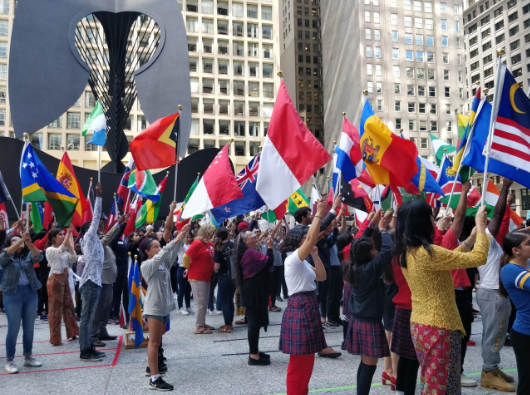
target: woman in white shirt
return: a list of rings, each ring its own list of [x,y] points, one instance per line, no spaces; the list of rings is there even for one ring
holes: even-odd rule
[[[70,265],[76,262],[77,258],[74,247],[74,243],[72,235],[72,227],[71,225],[66,234],[62,229],[53,229],[49,234],[48,248],[46,250],[46,256],[50,269],[50,273],[47,284],[49,311],[48,319],[50,330],[50,343],[53,345],[61,345],[61,316],[64,320],[68,339],[75,339],[79,332],[79,328],[75,316],[74,307],[69,285],[69,269]]]
[[[315,291],[317,287],[315,281],[326,281],[326,272],[315,246],[318,238],[322,214],[327,206],[324,200],[319,200],[317,208],[317,212],[307,234],[303,228],[299,227],[289,230],[280,250],[288,255],[284,262],[285,270],[285,279],[289,293],[288,305],[282,320],[279,348],[284,354],[290,354],[287,376],[287,395],[304,395],[308,393],[308,384],[312,374],[315,357],[315,353],[327,349]],[[310,253],[316,266],[314,268],[305,260]]]

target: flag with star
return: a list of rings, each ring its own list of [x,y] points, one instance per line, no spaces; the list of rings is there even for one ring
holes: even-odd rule
[[[20,172],[23,201],[30,202],[44,202],[48,201],[52,207],[58,223],[59,227],[68,227],[71,223],[76,206],[79,199],[70,192],[53,176],[36,155],[31,145],[26,141],[21,157],[20,168]]]
[[[288,204],[288,210],[291,215],[294,215],[295,211],[299,208],[304,207],[308,207],[309,205],[309,199],[305,194],[302,189],[303,188],[299,188],[296,192],[289,197]]]
[[[353,179],[350,181],[342,181],[341,185],[342,203],[354,208],[370,213],[373,209],[373,203],[364,189],[357,179]]]

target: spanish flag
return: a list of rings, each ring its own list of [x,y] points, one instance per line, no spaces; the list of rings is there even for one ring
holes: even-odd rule
[[[178,159],[176,154],[180,120],[179,119],[179,113],[158,120],[137,136],[130,142],[130,150],[135,162],[137,170],[141,171],[144,170],[165,168],[174,165]]]
[[[410,141],[393,134],[382,121],[373,111],[367,98],[365,103],[361,117],[361,122],[360,141],[362,156],[367,169],[376,184],[389,185],[393,187],[407,187],[415,175],[418,171],[418,167],[416,161],[418,154],[416,145]]]
[[[81,226],[83,223],[83,212],[90,209],[89,205],[83,193],[76,177],[69,157],[66,151],[64,152],[59,165],[56,179],[73,195],[79,199],[76,205],[75,211],[73,215],[72,222],[73,226]]]

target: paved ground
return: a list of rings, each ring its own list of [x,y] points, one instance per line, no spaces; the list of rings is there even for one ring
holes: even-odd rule
[[[230,334],[214,333],[210,335],[194,335],[192,331],[194,326],[194,316],[172,316],[171,331],[164,336],[163,340],[169,371],[164,378],[177,387],[174,393],[193,395],[215,394],[220,395],[279,395],[285,393],[285,380],[288,356],[277,351],[282,313],[270,313],[271,325],[260,341],[261,350],[272,353],[272,364],[267,367],[248,366],[246,327],[239,327]],[[49,328],[47,322],[36,321],[34,354],[44,365],[39,369],[22,368],[22,357],[15,358],[22,374],[4,376],[6,321],[5,314],[0,314],[0,394],[51,394],[55,395],[70,394],[80,395],[89,394],[125,394],[129,395],[153,393],[147,389],[148,381],[144,374],[147,362],[146,349],[124,350],[119,341],[107,342],[105,361],[94,363],[84,362],[79,359],[79,348],[77,340],[56,348],[49,344]],[[347,354],[336,360],[317,358],[310,386],[312,392],[337,395],[355,394],[355,372],[361,358]],[[481,360],[480,347],[469,347],[465,365],[466,373],[477,380],[480,376]],[[512,348],[504,348],[502,352],[502,366],[516,376],[514,355]],[[390,388],[379,385],[383,364],[381,360],[375,376],[371,394],[391,394]],[[340,346],[342,339],[342,329],[326,330],[326,338],[329,345]],[[473,325],[472,339],[480,344],[482,328],[479,316]],[[480,387],[463,390],[463,394],[493,394],[498,392]],[[207,317],[207,323],[216,327],[223,324],[221,316]],[[123,332],[116,326],[109,326],[109,333],[120,336]],[[21,344],[17,348],[17,356],[21,356],[22,348]],[[284,308],[285,302],[278,305]]]

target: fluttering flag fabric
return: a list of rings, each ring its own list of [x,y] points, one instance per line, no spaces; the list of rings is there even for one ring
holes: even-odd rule
[[[256,155],[247,165],[244,169],[240,171],[236,177],[237,183],[243,194],[242,198],[234,200],[224,205],[218,207],[211,210],[211,213],[217,222],[222,222],[226,219],[247,213],[258,209],[265,205],[264,201],[256,190],[257,180],[259,175],[260,159],[259,155]]]
[[[361,133],[360,142],[363,159],[367,169],[376,184],[408,187],[414,176],[418,171],[418,167],[416,161],[418,154],[416,145],[410,141],[393,134],[381,120],[373,111],[367,98],[365,103],[361,117]]]
[[[76,176],[74,170],[67,152],[64,152],[59,165],[56,179],[72,194],[79,199],[78,203],[76,205],[76,209],[73,216],[72,223],[75,226],[80,226],[84,223],[83,218],[83,212],[89,209],[89,205],[83,193]]]
[[[124,206],[126,206],[128,198],[130,198],[128,186],[129,184],[129,180],[131,172],[135,169],[134,159],[131,157],[126,167],[118,188],[117,192],[118,198],[118,202],[122,207],[124,212],[128,211],[128,208]]]
[[[457,208],[459,199],[462,192],[462,184],[459,177],[454,173],[450,171],[453,164],[447,157],[444,157],[441,168],[438,181],[439,184],[445,194],[446,195],[438,200],[447,205],[453,209]],[[467,200],[467,207],[473,207],[479,203],[481,196],[479,192],[473,187],[468,193]],[[453,193],[453,197],[450,197],[454,182],[456,184]],[[448,201],[451,198],[451,202]]]
[[[347,205],[360,210],[367,212],[371,212],[373,209],[373,203],[366,192],[363,187],[357,179],[353,179],[350,181],[343,181],[341,186],[342,202]]]
[[[90,180],[89,186],[86,197],[87,207],[87,209],[83,211],[83,218],[82,216],[83,223],[90,222],[92,221],[93,217],[92,203],[91,203],[93,199],[93,195],[92,180]]]
[[[111,228],[117,222],[119,213],[118,212],[116,199],[114,198],[112,202],[106,225],[105,232],[108,232]]]
[[[0,203],[4,203],[11,199],[11,197],[8,190],[6,186],[1,172],[0,173]]]
[[[128,188],[134,192],[154,202],[158,202],[160,200],[160,196],[157,193],[157,186],[151,173],[150,170],[140,171],[136,169],[130,172],[128,183]]]
[[[418,195],[422,192],[429,192],[444,195],[444,193],[440,187],[440,186],[429,170],[425,163],[429,161],[427,161],[417,156],[418,171],[407,188],[405,188],[406,192],[413,194]]]
[[[177,144],[180,122],[179,114],[177,113],[158,120],[136,136],[130,143],[130,150],[138,170],[159,169],[174,165],[177,161]]]
[[[289,197],[288,204],[288,211],[292,216],[298,208],[307,207],[309,206],[309,199],[305,194],[301,188],[294,193]]]
[[[47,200],[46,202],[44,202],[43,226],[47,231],[54,217],[53,209],[49,202]],[[89,221],[84,221],[87,222]]]
[[[2,216],[5,222],[5,225],[6,229],[9,229],[9,223],[7,214],[7,210],[4,202],[0,203],[0,216]]]
[[[31,204],[30,217],[35,233],[40,233],[43,229],[43,224],[42,220],[43,216],[43,212],[42,207],[39,202],[32,202]]]
[[[189,223],[192,218],[184,219],[182,217],[182,212],[184,209],[187,203],[193,194],[199,182],[200,177],[197,177],[195,181],[190,188],[181,207],[177,209],[176,210],[174,214],[174,221],[177,225],[176,226],[178,231],[180,231],[185,225]]]
[[[319,192],[315,187],[316,186],[312,186],[311,191],[311,195],[310,206],[312,215],[315,215],[316,213],[316,206],[317,202],[321,197],[320,193]]]
[[[283,79],[280,85],[266,137],[261,155],[260,173],[256,189],[268,207],[278,207],[293,193],[297,190],[320,168],[331,160],[331,156],[304,124],[291,100]]]
[[[89,144],[103,146],[105,145],[106,133],[107,126],[106,119],[103,108],[100,102],[97,101],[96,105],[85,122],[82,133],[83,136],[86,136],[89,131],[93,133],[92,139],[86,142]]]
[[[510,216],[509,231],[511,232],[515,230],[522,224],[524,220],[515,212],[510,208],[508,208],[510,211]]]
[[[334,149],[337,156],[336,166],[342,173],[343,180],[348,181],[361,175],[363,168],[363,164],[360,146],[360,138],[359,133],[353,124],[351,124],[344,116],[342,130],[339,145]]]
[[[21,157],[20,168],[20,173],[23,199],[27,202],[43,202],[48,201],[51,205],[55,214],[59,227],[68,227],[71,223],[77,203],[79,199],[70,192],[58,181],[53,176],[36,155],[31,145],[26,141]]]
[[[128,310],[130,317],[132,329],[135,331],[135,347],[138,348],[143,342],[143,327],[142,312],[140,304],[140,297],[141,289],[139,265],[138,263],[133,263],[133,274],[132,279],[133,280],[129,279],[130,289]]]
[[[181,218],[185,219],[223,205],[233,200],[243,197],[243,193],[239,187],[231,167],[228,151],[230,144],[226,144],[218,153],[210,165],[201,179],[183,210]]]
[[[138,197],[135,197],[135,198],[129,205],[128,213],[129,215],[124,231],[124,235],[127,236],[132,232],[134,231],[137,214],[137,207],[139,206],[138,201]]]
[[[463,137],[465,133],[467,127],[469,123],[469,119],[470,117],[463,114],[457,113],[458,129],[458,134],[457,147],[461,146],[460,145],[461,140]]]
[[[431,146],[436,160],[436,164],[440,167],[444,153],[444,149],[447,154],[452,153],[456,151],[456,147],[453,146],[431,134],[430,133],[431,142]]]
[[[358,209],[354,209],[355,221],[355,226],[358,228],[360,228],[363,223],[367,218],[368,217],[368,213]]]
[[[142,206],[141,211],[140,219],[135,223],[135,227],[138,228],[145,223],[153,223],[157,220],[164,191],[167,182],[168,176],[167,176],[162,180],[158,186],[157,191],[159,198],[158,202],[154,202],[148,199]]]
[[[497,72],[501,73],[502,89],[500,98],[494,100],[498,103],[498,113],[495,121],[491,144],[490,158],[498,161],[506,165],[507,171],[510,167],[510,174],[520,171],[523,176],[515,175],[519,179],[513,178],[509,174],[497,173],[518,182],[524,186],[530,189],[530,101],[510,72],[507,70],[505,65],[502,65]],[[487,172],[493,172],[493,169],[488,167]]]

